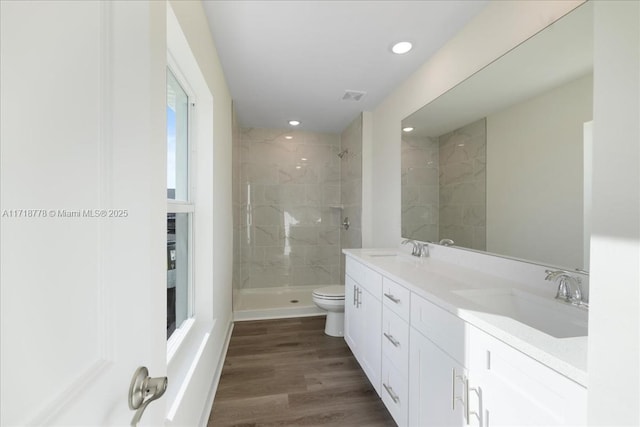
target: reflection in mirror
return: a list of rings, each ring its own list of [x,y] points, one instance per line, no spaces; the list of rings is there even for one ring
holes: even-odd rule
[[[423,241],[454,240],[456,246],[564,268],[588,270],[589,213],[586,207],[590,190],[589,146],[585,123],[592,121],[592,63],[593,53],[592,30],[592,5],[589,1],[402,121],[402,128],[413,127],[412,131],[402,133],[402,237]]]
[[[485,234],[486,190],[486,120],[482,119],[437,137],[405,134],[402,138],[402,235],[415,240],[438,242],[443,239],[452,239],[457,246],[480,250],[486,250]]]

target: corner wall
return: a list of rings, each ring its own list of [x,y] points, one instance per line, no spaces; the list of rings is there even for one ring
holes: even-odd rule
[[[590,425],[640,425],[640,175],[640,3],[636,1],[596,1],[595,5],[594,60],[593,202],[591,248],[591,303],[589,317],[589,372],[588,421]]]
[[[345,256],[341,252],[344,248],[358,248],[362,247],[361,213],[362,207],[362,153],[363,117],[361,113],[340,135],[340,151],[344,153],[340,161],[340,206],[340,221],[348,216],[350,223],[349,230],[340,227],[340,284],[344,284],[345,276]]]

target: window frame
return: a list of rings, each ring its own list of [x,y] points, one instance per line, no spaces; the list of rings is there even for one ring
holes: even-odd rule
[[[194,130],[194,110],[196,105],[196,97],[194,92],[171,53],[167,51],[167,62],[166,73],[171,73],[187,96],[187,103],[188,107],[187,118],[187,200],[176,200],[167,198],[167,214],[173,213],[178,214],[183,213],[188,215],[187,297],[187,317],[180,325],[176,324],[176,328],[167,339],[167,361],[171,360],[189,333],[194,323],[197,314],[196,309],[195,261],[196,257],[195,231],[196,201],[196,169],[196,151],[197,143]]]

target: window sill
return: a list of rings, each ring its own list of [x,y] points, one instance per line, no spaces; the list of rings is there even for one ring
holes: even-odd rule
[[[191,330],[195,322],[195,318],[186,319],[180,327],[174,331],[167,342],[167,364],[171,363],[172,360],[186,338]]]

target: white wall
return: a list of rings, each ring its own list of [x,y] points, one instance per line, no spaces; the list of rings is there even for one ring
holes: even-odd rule
[[[585,269],[582,251],[576,250],[583,247],[583,222],[575,220],[583,217],[583,124],[592,119],[592,75],[585,76],[487,117],[487,251],[564,267]]]
[[[589,425],[640,425],[640,419],[640,199],[640,1],[597,1],[595,5],[595,28],[593,170],[593,199],[591,253],[591,305],[589,321]]]
[[[180,1],[170,0],[171,6],[213,97],[213,148],[205,153],[212,158],[213,168],[210,183],[201,184],[212,188],[213,202],[210,209],[204,214],[211,217],[211,224],[203,231],[211,236],[213,244],[213,255],[209,264],[203,267],[212,270],[213,306],[202,309],[212,311],[214,320],[213,328],[196,349],[202,353],[195,364],[177,368],[179,377],[185,376],[190,379],[189,386],[179,403],[169,408],[175,411],[171,413],[171,425],[196,425],[202,422],[206,423],[215,389],[225,350],[225,343],[232,319],[232,301],[231,297],[233,241],[232,206],[232,102],[201,1],[182,0]]]
[[[371,147],[363,147],[364,153],[370,150],[370,164],[363,165],[363,212],[371,212],[363,216],[363,246],[396,246],[400,237],[401,210],[400,183],[400,124],[401,120],[554,21],[583,2],[579,0],[559,1],[493,1],[454,38],[378,106],[373,112]]]

